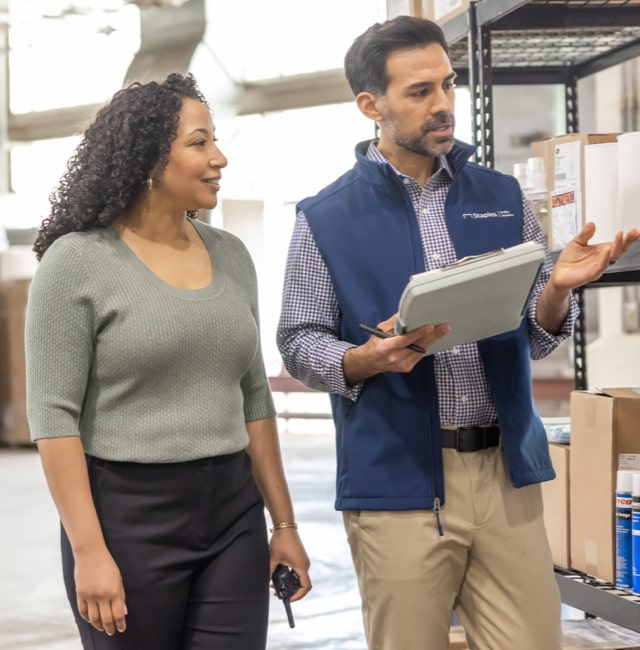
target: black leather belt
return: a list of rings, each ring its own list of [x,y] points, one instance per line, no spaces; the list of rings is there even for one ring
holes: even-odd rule
[[[454,429],[441,428],[442,448],[452,448],[462,452],[482,450],[497,446],[500,444],[500,431],[499,426],[492,426],[488,427],[461,427]]]

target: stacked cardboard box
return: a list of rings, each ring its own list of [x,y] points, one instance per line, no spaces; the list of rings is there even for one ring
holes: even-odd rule
[[[566,444],[550,443],[549,448],[551,458],[556,475],[556,480],[541,483],[544,506],[544,519],[554,564],[563,568],[569,568],[571,563],[570,556],[570,528],[569,524],[570,512],[570,492],[569,469],[570,446]]]
[[[15,446],[30,443],[30,436],[26,413],[26,397],[24,335],[25,315],[30,279],[18,278],[0,281],[0,396],[2,408],[0,439],[3,444]]]
[[[570,402],[571,422],[570,469],[570,530],[571,568],[588,574],[610,583],[615,583],[615,496],[616,476],[622,454],[640,454],[640,436],[638,430],[640,423],[640,388],[607,388],[599,391],[572,391]]]
[[[531,143],[531,156],[543,158],[546,176],[546,182],[548,193],[548,244],[550,250],[560,250],[576,235],[585,223],[584,145],[616,142],[618,134],[614,133],[599,134],[585,133],[573,133],[553,137]]]

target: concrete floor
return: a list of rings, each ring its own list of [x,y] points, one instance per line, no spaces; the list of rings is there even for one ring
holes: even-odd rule
[[[0,449],[0,586],[0,650],[82,650],[62,585],[58,545],[59,527],[57,515],[46,487],[38,456],[33,448],[23,449]],[[272,603],[268,650],[363,650],[365,646],[360,615],[359,597],[341,517],[333,508],[335,464],[332,435],[282,434],[282,451],[302,537],[312,561],[313,590],[303,601],[292,604],[296,627],[289,628],[283,606],[274,596]]]

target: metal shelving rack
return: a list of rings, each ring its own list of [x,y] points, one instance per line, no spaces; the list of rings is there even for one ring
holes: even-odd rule
[[[468,85],[471,92],[474,118],[473,135],[477,161],[489,167],[494,167],[492,88],[495,84],[527,85],[534,84],[562,84],[565,89],[566,132],[578,132],[578,80],[614,65],[640,55],[640,0],[480,0],[470,3],[468,11],[447,21],[442,27],[448,40],[453,67],[459,74],[460,83]],[[586,336],[584,319],[579,316],[574,329],[574,375],[576,389],[586,389]],[[640,266],[627,269],[626,282],[640,282]],[[584,307],[584,287],[574,293],[579,306]],[[599,283],[616,284],[607,274]]]
[[[566,128],[567,133],[578,132],[578,80],[640,55],[640,0],[480,0],[471,2],[468,10],[442,24],[449,45],[452,64],[458,75],[458,82],[470,86],[474,121],[472,129],[477,161],[489,167],[494,167],[492,88],[495,84],[525,85],[536,84],[562,84],[565,90]],[[640,632],[640,597],[579,572],[556,568],[556,576],[563,602],[589,614]],[[587,286],[617,286],[640,282],[640,244],[636,243],[599,281]],[[574,371],[576,389],[586,389],[586,345],[584,320],[579,318],[574,331]],[[578,302],[583,308],[585,286],[574,293]]]

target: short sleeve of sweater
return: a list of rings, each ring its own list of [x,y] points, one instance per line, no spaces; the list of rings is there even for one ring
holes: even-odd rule
[[[246,421],[253,421],[268,418],[275,416],[275,407],[265,368],[260,339],[258,339],[258,348],[252,364],[241,381],[244,400],[244,412]],[[255,268],[249,252],[240,240],[234,240],[239,248],[238,253],[246,272],[238,276],[245,276],[248,283],[248,291],[251,296],[251,308],[258,330],[260,325],[259,316],[257,280]]]
[[[90,278],[80,255],[71,240],[59,239],[49,248],[39,264],[30,287],[26,316],[25,338],[27,399],[27,410],[32,439],[79,435],[78,423],[93,354],[93,303]]]

